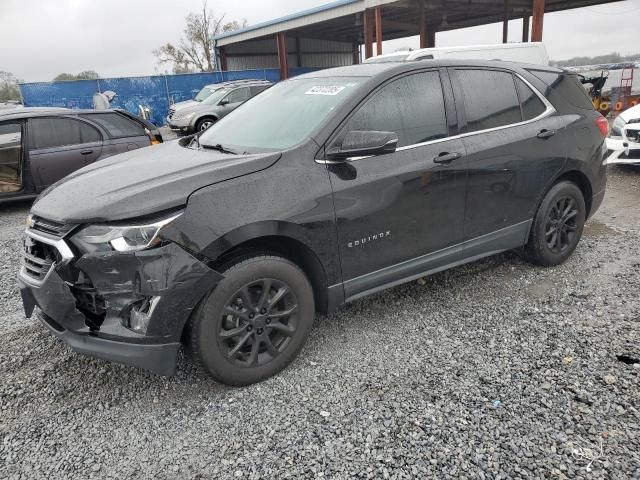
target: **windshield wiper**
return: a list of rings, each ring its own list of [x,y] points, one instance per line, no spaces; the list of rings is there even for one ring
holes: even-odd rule
[[[204,144],[200,144],[201,148],[216,150],[225,153],[237,155],[237,152],[234,151],[226,148],[221,144],[219,142],[218,144],[212,145]]]

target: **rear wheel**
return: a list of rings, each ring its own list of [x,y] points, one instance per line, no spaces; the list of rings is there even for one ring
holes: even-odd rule
[[[239,386],[259,382],[282,370],[295,358],[305,342],[313,323],[315,308],[312,287],[304,273],[293,263],[283,258],[274,256],[254,256],[232,265],[223,272],[224,278],[215,288],[193,317],[191,328],[191,346],[196,360],[217,380],[225,384]]]
[[[586,217],[586,208],[583,195],[578,186],[571,182],[565,181],[553,186],[544,198],[534,219],[529,241],[526,247],[529,256],[534,263],[545,266],[559,265],[568,259],[575,249],[581,237]]]

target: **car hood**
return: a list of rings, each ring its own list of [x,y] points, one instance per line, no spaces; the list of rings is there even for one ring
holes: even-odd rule
[[[216,105],[209,105],[201,103],[196,102],[196,103],[192,105],[186,106],[184,108],[180,108],[179,111],[180,116],[186,115],[192,112],[200,112],[208,110],[213,110]]]
[[[140,149],[111,157],[78,170],[45,190],[34,203],[31,212],[35,215],[57,222],[70,224],[92,222],[114,221],[150,215],[185,205],[190,194],[200,188],[268,168],[279,159],[280,153],[241,155],[228,154],[212,150],[192,149],[181,146],[189,139],[183,139]]]
[[[194,100],[188,100],[179,102],[173,104],[172,107],[174,111],[181,110],[188,107],[195,105],[199,105],[197,104],[201,103]]]
[[[628,123],[630,120],[640,118],[640,105],[636,105],[636,106],[630,108],[620,113],[620,115],[619,115],[624,121]]]

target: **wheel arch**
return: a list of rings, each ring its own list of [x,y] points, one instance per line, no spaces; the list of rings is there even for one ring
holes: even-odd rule
[[[569,181],[577,185],[582,192],[586,208],[586,218],[589,218],[591,211],[593,199],[593,191],[591,183],[586,175],[582,172],[578,170],[571,170],[561,174],[553,183],[549,188],[549,189],[555,185],[563,181]]]
[[[210,259],[210,267],[217,270],[234,261],[253,253],[262,252],[278,255],[291,261],[300,267],[307,276],[313,287],[316,310],[322,313],[327,313],[328,308],[328,292],[329,278],[326,267],[313,247],[309,232],[299,225],[278,221],[265,221],[243,226],[222,236],[202,251],[203,255]]]
[[[215,122],[219,120],[219,117],[215,115],[210,113],[207,113],[200,116],[195,119],[193,124],[194,128],[197,128],[198,124],[202,121],[208,119],[212,120]]]

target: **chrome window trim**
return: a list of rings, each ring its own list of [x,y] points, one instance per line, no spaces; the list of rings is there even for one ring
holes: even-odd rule
[[[476,135],[524,125],[535,122],[556,113],[556,110],[550,102],[527,80],[518,73],[504,70],[499,70],[510,73],[521,80],[533,91],[546,107],[545,111],[536,117],[529,120],[524,120],[519,122],[466,133],[461,133],[456,135],[414,144],[403,146],[396,149],[396,152],[408,150],[425,146],[468,137]],[[340,164],[345,162],[353,162],[375,156],[373,155],[367,155],[369,156],[350,157],[343,160],[329,160],[315,159],[316,163],[323,164]]]

